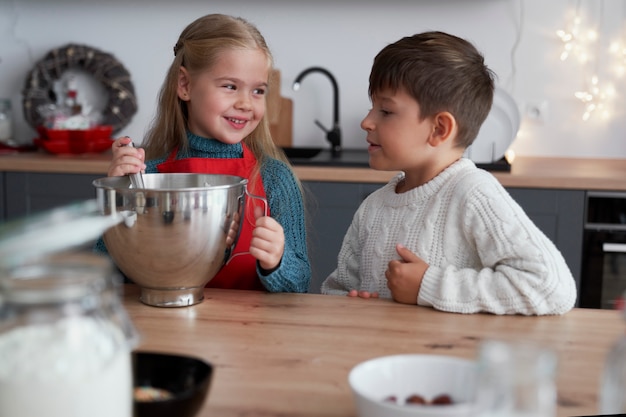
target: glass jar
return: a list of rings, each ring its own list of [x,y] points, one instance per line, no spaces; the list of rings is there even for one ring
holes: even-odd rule
[[[557,397],[555,378],[557,362],[556,353],[549,349],[529,342],[509,342],[490,340],[483,343],[480,347],[477,362],[477,416],[484,417],[506,416],[513,417],[523,416],[542,417],[556,417]]]
[[[616,342],[610,350],[606,358],[605,367],[601,378],[599,410],[601,414],[622,414],[626,413],[626,335],[622,335]],[[618,301],[618,309],[621,310],[623,318],[626,319],[626,311],[624,308],[624,302],[625,295]]]
[[[14,137],[13,122],[13,118],[11,105],[11,101],[8,99],[0,99],[0,143],[11,146],[15,146],[16,143]]]
[[[0,271],[0,415],[15,417],[39,416],[58,417],[132,417],[133,407],[131,352],[137,341],[136,332],[121,303],[118,284],[119,280],[109,259],[90,253],[77,253],[56,255]]]

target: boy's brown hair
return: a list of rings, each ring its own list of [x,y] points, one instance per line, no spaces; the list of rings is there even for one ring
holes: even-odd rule
[[[492,106],[495,74],[485,65],[483,55],[469,42],[453,35],[436,31],[430,31],[403,38],[383,48],[375,57],[369,80],[369,96],[373,97],[379,92],[389,89],[393,92],[402,89],[416,100],[421,109],[420,121],[443,111],[451,112],[458,124],[457,145],[466,149],[472,144],[478,133]]]

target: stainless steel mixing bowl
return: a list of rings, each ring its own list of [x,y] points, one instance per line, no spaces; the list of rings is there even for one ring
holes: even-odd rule
[[[103,215],[122,213],[125,221],[106,230],[103,237],[109,253],[115,263],[126,276],[141,287],[141,301],[149,305],[164,307],[175,307],[191,305],[202,301],[204,287],[216,274],[230,256],[238,238],[245,204],[247,179],[235,176],[210,174],[143,174],[144,188],[138,189],[132,188],[128,177],[108,177],[95,180],[92,184],[96,187],[98,204]]]

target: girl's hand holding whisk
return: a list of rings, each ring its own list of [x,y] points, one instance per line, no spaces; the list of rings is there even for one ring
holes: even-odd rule
[[[127,136],[125,136],[114,141],[111,148],[113,156],[109,165],[108,176],[122,176],[128,174],[138,173],[144,170],[146,167],[144,163],[145,155],[144,149],[131,146],[128,146],[132,143],[132,139]]]

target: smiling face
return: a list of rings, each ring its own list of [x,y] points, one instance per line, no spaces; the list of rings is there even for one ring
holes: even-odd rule
[[[187,103],[188,127],[193,134],[203,137],[214,138],[224,143],[232,144],[239,143],[255,129],[263,118],[266,108],[265,94],[268,88],[269,70],[269,61],[264,52],[258,49],[227,49],[221,53],[215,65],[205,71],[195,74],[189,74],[185,68],[181,68],[179,77],[178,90],[178,97]]]

